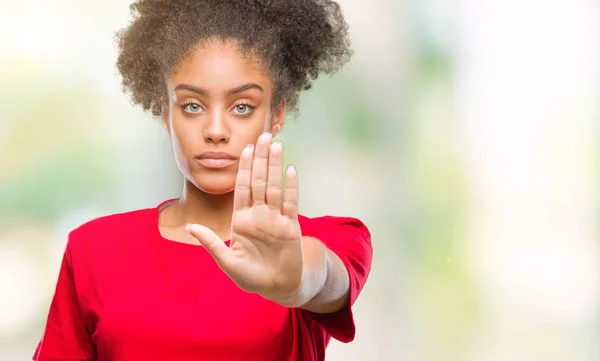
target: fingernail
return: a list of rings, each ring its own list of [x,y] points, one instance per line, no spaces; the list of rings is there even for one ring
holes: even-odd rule
[[[251,149],[255,148],[254,147],[254,145],[252,144],[247,144],[246,148]]]
[[[185,231],[189,232],[191,227],[191,223],[188,223],[185,227]]]

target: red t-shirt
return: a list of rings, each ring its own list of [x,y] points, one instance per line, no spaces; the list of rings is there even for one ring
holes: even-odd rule
[[[103,217],[87,223],[70,233],[48,317],[44,335],[32,359],[42,361],[117,361],[188,360],[217,361],[231,360],[292,361],[324,360],[325,349],[331,337],[347,343],[354,339],[355,329],[351,308],[366,280],[371,267],[372,251],[369,231],[358,219],[326,216],[317,218],[298,217],[303,235],[318,238],[340,257],[348,269],[350,280],[350,306],[333,314],[314,314],[306,310],[285,308],[258,295],[244,292],[223,273],[203,247],[167,240],[161,236],[158,226],[158,212],[163,203],[157,207]]]

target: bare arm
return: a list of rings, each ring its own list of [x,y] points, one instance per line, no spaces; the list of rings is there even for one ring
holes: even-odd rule
[[[349,276],[346,268],[342,261],[334,252],[330,250],[319,240],[313,237],[303,237],[302,243],[303,253],[304,272],[302,287],[294,300],[286,304],[297,304],[301,308],[316,313],[333,313],[345,307],[349,301]]]

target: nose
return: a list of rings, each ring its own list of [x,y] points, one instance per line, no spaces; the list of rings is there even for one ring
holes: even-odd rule
[[[207,126],[204,131],[204,138],[206,142],[211,142],[217,144],[221,142],[225,142],[225,143],[229,141],[230,135],[227,124],[225,114],[219,110],[215,110],[209,117],[209,122]]]

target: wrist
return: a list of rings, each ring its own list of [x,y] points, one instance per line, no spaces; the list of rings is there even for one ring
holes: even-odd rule
[[[314,238],[303,237],[303,271],[300,286],[296,292],[285,299],[276,301],[280,305],[291,308],[301,307],[317,297],[322,291],[326,283],[330,265],[330,261],[327,248],[322,242]]]

